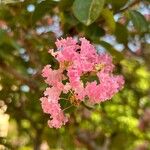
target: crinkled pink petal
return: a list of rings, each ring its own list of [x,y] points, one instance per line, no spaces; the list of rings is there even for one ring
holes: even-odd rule
[[[46,89],[44,93],[45,94],[43,95],[48,97],[48,101],[57,102],[58,102],[60,94],[61,94],[61,92],[58,88],[54,87],[49,88],[51,87],[47,88]]]
[[[58,83],[56,82],[60,82],[62,79],[62,71],[60,70],[52,70],[52,68],[49,72],[49,74],[45,81],[47,84],[54,86]]]
[[[61,126],[66,124],[67,121],[68,123],[68,118],[65,116],[64,115],[62,111],[59,113],[59,114],[50,120],[48,122],[49,127],[53,128],[51,127],[57,128],[61,128]]]
[[[71,87],[70,83],[67,82],[64,86],[63,91],[64,93],[68,93],[68,92],[71,88]]]
[[[59,103],[61,99],[61,95],[69,92],[79,100],[83,101],[88,98],[90,103],[95,104],[112,98],[114,94],[115,94],[122,88],[124,84],[124,80],[122,76],[118,75],[113,75],[114,66],[112,62],[112,57],[105,53],[99,55],[94,47],[89,41],[84,38],[80,38],[79,41],[81,42],[79,45],[78,41],[70,37],[69,38],[57,40],[56,44],[58,52],[50,51],[50,52],[57,60],[60,64],[60,68],[56,70],[52,69],[50,65],[45,66],[42,71],[42,75],[45,79],[45,82],[50,86],[45,90],[44,95],[45,97],[41,98],[41,102],[42,108],[44,112],[50,114],[50,119],[48,122],[49,127],[59,128],[67,122],[68,118],[64,114]],[[98,77],[99,82],[95,80],[92,82],[86,81],[83,86],[83,76],[88,74],[92,77],[93,75]]]
[[[98,59],[98,64],[102,64],[103,68],[102,66],[102,71],[108,73],[113,71],[114,67],[113,63],[112,62],[112,57],[109,55],[105,53],[103,54],[99,54]]]
[[[43,68],[42,72],[42,76],[47,78],[51,73],[51,71],[52,71],[50,67],[51,67],[51,65],[47,65]]]

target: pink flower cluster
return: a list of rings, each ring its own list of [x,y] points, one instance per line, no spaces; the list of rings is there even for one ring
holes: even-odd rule
[[[79,42],[71,37],[65,39],[57,40],[56,44],[58,51],[54,52],[50,49],[50,53],[56,58],[59,63],[59,69],[53,70],[50,65],[45,66],[42,72],[42,75],[45,79],[45,81],[49,86],[44,93],[44,97],[41,98],[41,102],[44,113],[50,114],[50,119],[47,124],[51,127],[59,128],[66,123],[68,119],[61,108],[60,102],[62,98],[61,96],[63,92],[65,94],[70,93],[68,97],[68,101],[74,105],[78,105],[82,102],[86,100],[86,102],[93,104],[92,105],[112,98],[112,96],[116,93],[122,88],[124,84],[124,80],[122,76],[118,75],[113,75],[114,66],[112,63],[112,58],[107,54],[98,54],[95,49],[93,45],[91,45],[89,41],[84,38],[80,38]],[[89,79],[94,77],[97,79],[92,81]]]

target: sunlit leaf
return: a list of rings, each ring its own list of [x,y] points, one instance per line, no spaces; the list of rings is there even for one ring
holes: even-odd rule
[[[101,14],[102,14],[102,15],[105,20],[107,27],[108,25],[108,30],[112,32],[116,31],[115,30],[115,22],[114,18],[113,13],[112,11],[106,8],[104,9],[103,10]]]
[[[86,25],[89,25],[95,21],[99,16],[103,8],[105,0],[85,0],[87,1],[83,0],[75,0],[73,6],[73,10],[74,14],[79,21]]]
[[[135,10],[131,10],[129,13],[130,18],[133,24],[137,31],[142,32],[140,33],[148,31],[148,23],[144,17],[141,13]]]
[[[129,0],[106,0],[106,2],[112,4],[113,8],[118,9],[119,9],[124,6],[127,2]]]
[[[20,2],[20,0],[1,0],[0,3],[1,4],[10,4]]]

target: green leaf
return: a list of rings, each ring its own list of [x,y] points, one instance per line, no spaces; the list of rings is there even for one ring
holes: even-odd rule
[[[78,24],[79,22],[74,16],[73,14],[67,12],[63,12],[61,15],[61,17],[62,23],[66,23],[72,26],[74,26]]]
[[[99,85],[100,82],[98,76],[94,74],[92,75],[89,73],[87,73],[83,75],[80,77],[80,79],[83,83],[85,88],[87,82],[92,82],[96,81]]]
[[[104,41],[100,41],[100,43],[99,44],[105,48],[110,54],[114,56],[116,60],[121,61],[124,57],[122,53],[118,51],[110,44]]]
[[[126,26],[123,25],[119,23],[116,23],[116,27],[115,34],[117,41],[120,43],[126,44],[128,41],[128,31],[126,27]]]
[[[36,5],[35,10],[33,14],[33,22],[35,22],[42,18],[46,13],[51,11],[52,9],[52,7],[54,7],[56,2],[47,0],[46,1],[42,1],[42,2]]]
[[[106,2],[111,4],[113,8],[118,9],[119,9],[124,6],[127,2],[129,0],[106,0]]]
[[[0,45],[3,44],[7,45],[6,44],[10,45],[14,48],[18,50],[19,48],[20,50],[20,47],[15,40],[9,37],[5,31],[0,29],[0,39],[1,39],[0,41]]]
[[[66,99],[66,97],[62,97],[61,99],[60,97],[60,103],[61,107],[65,113],[69,113],[73,112],[76,108],[73,104],[72,105],[70,101],[68,96]],[[67,99],[68,99],[68,100],[67,101]]]
[[[70,9],[70,8],[72,5],[74,0],[61,0],[59,4],[59,7],[61,11],[65,11],[64,10],[66,11],[66,9]]]
[[[144,1],[150,2],[150,0],[146,0]]]
[[[5,31],[0,29],[0,37],[1,41],[0,39],[0,44],[4,42],[7,36]]]
[[[103,29],[100,27],[95,23],[93,23],[93,24],[85,28],[85,36],[89,39],[90,39],[95,43],[99,43],[100,39],[100,37],[105,35],[105,33],[104,29]]]
[[[85,0],[87,1],[83,0],[75,0],[73,6],[73,11],[75,16],[79,21],[88,26],[89,25],[95,21],[99,16],[103,8],[105,0]]]
[[[114,18],[113,13],[112,11],[106,8],[102,10],[104,11],[101,12],[101,14],[105,20],[106,24],[109,28],[109,31],[114,32],[115,30],[116,25],[115,22]]]
[[[8,36],[5,30],[1,30],[0,28],[0,37],[1,41],[0,39],[0,45],[3,44],[7,45],[5,44],[7,44],[18,50],[20,49],[20,47],[16,42],[16,41]]]
[[[148,23],[143,15],[139,12],[135,10],[131,10],[130,12],[129,10],[129,16],[133,24],[137,31],[141,33],[149,31],[148,30]]]
[[[1,4],[8,4],[20,2],[21,1],[15,0],[1,0],[0,3]]]

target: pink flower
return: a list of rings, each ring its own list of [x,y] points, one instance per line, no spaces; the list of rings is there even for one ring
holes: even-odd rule
[[[41,102],[43,111],[48,114],[51,114],[53,116],[57,116],[58,114],[61,110],[60,106],[58,102],[49,101],[48,98],[44,97],[42,99],[41,97]]]
[[[66,123],[68,119],[61,108],[61,100],[67,100],[74,105],[78,105],[82,101],[89,100],[87,101],[93,104],[102,102],[112,98],[114,94],[121,90],[124,84],[124,80],[122,76],[118,75],[113,75],[114,66],[112,62],[112,57],[107,54],[98,54],[92,44],[84,38],[80,38],[80,45],[77,41],[70,37],[66,39],[57,40],[56,45],[58,51],[54,52],[53,50],[49,51],[58,61],[60,65],[59,69],[55,70],[51,68],[51,65],[46,65],[42,71],[42,75],[45,79],[45,81],[49,86],[44,93],[44,97],[41,98],[41,103],[44,113],[50,114],[50,119],[48,122],[49,127],[59,128]],[[89,80],[94,77],[98,80]],[[68,98],[62,96],[68,95]]]
[[[51,65],[47,65],[43,68],[42,72],[42,76],[46,78],[50,75],[52,71],[50,67],[51,67]]]
[[[86,87],[86,93],[89,98],[89,101],[92,103],[99,103],[106,100],[111,99],[113,95],[117,93],[123,86],[124,84],[124,80],[122,76],[115,76],[105,73],[101,72],[97,74],[99,78],[100,82],[100,84],[95,83],[97,82],[88,83]]]
[[[50,120],[48,122],[49,127],[53,128],[51,127],[57,128],[61,128],[61,126],[66,124],[67,121],[68,123],[68,118],[65,116],[64,115],[62,111],[60,111],[60,113],[56,116],[54,117]]]
[[[68,93],[71,88],[71,87],[70,83],[67,82],[64,86],[63,91],[64,93]]]
[[[92,63],[93,62],[95,62],[95,58],[98,56],[96,51],[93,45],[91,45],[89,41],[88,41],[84,38],[80,38],[81,44],[81,53],[80,51],[81,55],[81,56],[85,56],[87,60],[88,60]]]
[[[107,73],[112,72],[114,68],[114,66],[112,62],[112,57],[110,55],[106,54],[99,54],[98,59],[98,64],[101,64],[102,66],[102,71],[106,72]]]
[[[58,85],[56,86],[60,86],[61,85],[57,83],[60,82],[61,82],[62,78],[62,70],[58,69],[60,70],[53,70],[49,67],[52,67],[50,65],[46,65],[42,71],[42,76],[46,78],[45,81],[46,83],[50,85],[54,86]]]
[[[90,102],[93,103],[97,103],[99,100],[100,102],[99,97],[100,93],[98,92],[100,92],[97,85],[96,80],[95,82],[89,83],[90,82],[87,83],[85,91],[86,91],[86,95],[88,96]]]
[[[51,87],[47,88],[46,89],[44,93],[44,96],[47,96],[49,103],[50,101],[54,102],[58,102],[60,94],[61,94],[61,90],[59,90],[59,89],[55,87],[53,87],[49,88]]]
[[[57,40],[57,42],[55,43],[59,51],[59,52],[56,58],[58,61],[72,61],[78,57],[78,53],[76,53],[76,48],[77,50],[79,46],[77,45],[77,41],[73,39],[71,37],[66,39]]]
[[[60,49],[64,47],[73,46],[75,46],[77,43],[77,41],[70,37],[68,37],[65,39],[61,38],[61,40],[57,40],[55,43],[58,49]]]
[[[49,127],[52,127],[59,128],[63,125],[68,121],[68,118],[65,116],[64,116],[63,112],[60,107],[60,104],[56,103],[58,102],[49,101],[48,98],[45,97],[41,98],[41,100],[42,108],[44,112],[51,115],[50,120],[48,122]]]

